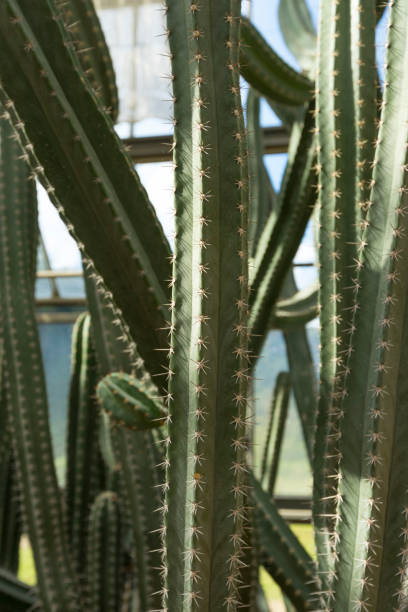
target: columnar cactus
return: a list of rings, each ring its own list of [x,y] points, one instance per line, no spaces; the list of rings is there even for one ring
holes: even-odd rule
[[[248,193],[247,152],[239,84],[240,2],[236,0],[210,1],[206,4],[168,0],[167,18],[173,73],[175,140],[175,205],[176,239],[173,268],[170,335],[169,391],[168,395],[169,429],[164,512],[165,517],[163,610],[187,610],[194,606],[199,610],[222,609],[235,610],[241,601],[242,530],[247,498],[245,455],[248,445],[246,434],[247,381],[249,365],[247,319],[248,299],[247,240]]]
[[[109,54],[90,0],[0,0],[0,100],[4,107],[0,127],[0,375],[5,394],[0,404],[0,452],[10,457],[4,434],[10,428],[21,511],[34,552],[38,582],[38,603],[45,612],[141,610],[197,612],[266,608],[258,589],[258,567],[261,563],[284,590],[288,609],[342,612],[401,612],[407,609],[408,533],[407,392],[404,369],[407,361],[408,281],[406,274],[408,105],[404,84],[408,70],[408,0],[390,0],[385,85],[379,88],[375,55],[375,28],[385,6],[376,0],[321,0],[317,55],[314,29],[304,1],[281,0],[279,11],[283,34],[305,73],[298,73],[283,62],[241,12],[240,0],[167,0],[165,4],[174,100],[175,244],[173,253],[112,123],[117,114],[116,88]],[[43,371],[33,305],[37,232],[34,182],[26,179],[40,179],[83,253],[90,317],[82,316],[75,329],[64,508],[53,465]],[[318,563],[313,562],[277,511],[273,491],[289,390],[288,375],[279,377],[277,406],[283,414],[275,436],[269,436],[259,482],[251,465],[252,372],[269,329],[284,331],[293,386],[314,477],[314,523]],[[279,194],[270,189],[263,166],[258,96],[263,95],[291,132],[288,161]],[[319,286],[297,293],[291,265],[317,198],[319,211]],[[321,310],[321,392],[316,399],[313,367],[304,326]],[[0,570],[0,606],[26,609],[34,600],[12,576]],[[241,99],[240,74],[252,86],[247,111],[250,158]],[[97,464],[106,478],[95,482]],[[0,494],[0,517],[8,509]],[[102,404],[96,409],[95,389]]]

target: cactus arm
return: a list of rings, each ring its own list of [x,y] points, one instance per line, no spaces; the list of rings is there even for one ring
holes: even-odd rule
[[[2,612],[29,612],[35,604],[35,599],[31,591],[31,587],[20,581],[12,574],[1,568],[0,571],[0,604]]]
[[[282,299],[278,301],[275,308],[272,312],[269,322],[270,329],[280,329],[283,331],[288,331],[299,328],[317,317],[319,313],[318,294],[319,290],[314,284],[309,288],[299,291],[293,296],[287,299]]]
[[[285,329],[283,333],[285,341],[287,354],[291,375],[292,385],[299,415],[302,427],[303,435],[308,456],[312,463],[313,454],[314,432],[316,408],[317,404],[317,389],[315,369],[310,350],[306,329],[304,327],[296,329]]]
[[[255,506],[255,523],[261,547],[260,559],[262,564],[296,607],[298,611],[313,610],[314,591],[316,587],[313,561],[300,543],[278,511],[275,504],[262,488],[258,480],[251,474],[250,483],[253,502]]]
[[[19,560],[19,550],[22,528],[20,511],[18,501],[18,492],[16,480],[16,472],[14,462],[12,456],[11,448],[9,448],[8,453],[2,456],[0,467],[0,567],[13,573],[16,574],[18,570]]]
[[[254,264],[256,268],[251,286],[250,301],[250,317],[249,324],[252,335],[250,347],[253,354],[257,354],[265,334],[273,305],[277,300],[288,270],[303,235],[314,204],[315,196],[314,178],[312,168],[314,157],[314,138],[310,131],[313,124],[313,118],[308,113],[303,131],[296,159],[293,165],[277,219],[272,211],[261,237]]]
[[[317,82],[317,126],[320,146],[318,160],[320,209],[319,258],[320,263],[321,347],[320,395],[318,407],[315,453],[314,508],[318,554],[323,578],[331,579],[328,569],[333,560],[328,534],[333,532],[336,525],[337,465],[338,413],[345,370],[344,365],[353,315],[356,261],[362,244],[360,237],[364,222],[362,201],[366,196],[369,185],[367,174],[370,168],[370,149],[372,145],[374,99],[376,95],[376,79],[373,38],[375,27],[375,0],[362,0],[354,4],[350,2],[338,3],[334,0],[321,5],[320,49]]]
[[[31,216],[30,207],[37,205],[28,195],[26,183],[12,181],[22,162],[18,160],[19,150],[15,142],[10,140],[10,131],[6,123],[1,121],[1,161],[2,173],[0,192],[0,230],[1,268],[0,273],[1,317],[1,332],[4,339],[6,398],[9,422],[12,433],[13,445],[24,518],[33,549],[42,606],[45,611],[63,610],[77,612],[79,605],[73,570],[64,531],[61,502],[54,466],[49,426],[45,384],[34,306],[32,275],[32,255],[29,242],[25,240],[24,221]]]
[[[170,397],[169,445],[166,500],[167,515],[166,538],[168,571],[164,607],[175,611],[186,610],[195,604],[198,610],[222,609],[236,610],[240,597],[238,592],[241,525],[244,507],[244,454],[245,407],[246,305],[246,203],[248,180],[245,176],[246,155],[239,90],[238,47],[240,3],[223,0],[197,6],[185,1],[180,8],[174,0],[167,3],[170,47],[174,63],[181,40],[192,41],[192,53],[182,59],[189,62],[193,73],[181,84],[189,93],[187,109],[193,105],[192,135],[193,149],[193,195],[190,224],[193,234],[191,260],[179,258],[182,245],[176,245],[174,275],[175,317],[173,321]],[[176,191],[176,234],[189,229],[183,225],[183,200],[179,202]],[[175,87],[180,74],[175,73]],[[188,313],[184,319],[180,308]]]
[[[388,38],[386,83],[373,174],[373,182],[366,228],[363,237],[365,246],[360,255],[359,287],[355,297],[357,305],[350,342],[350,356],[346,365],[350,374],[346,379],[340,426],[343,442],[339,443],[339,450],[344,453],[339,465],[340,478],[338,508],[339,519],[336,572],[336,610],[352,610],[353,602],[359,601],[369,610],[404,609],[405,571],[400,572],[406,562],[405,542],[407,491],[408,487],[404,440],[407,434],[407,414],[406,355],[408,286],[406,272],[407,259],[406,174],[408,130],[407,97],[403,82],[408,69],[408,2],[400,0],[392,3]]]
[[[303,71],[309,75],[313,75],[315,68],[317,38],[314,26],[311,19],[310,13],[305,0],[280,0],[278,12],[280,28],[287,46],[294,55]]]
[[[252,25],[250,21],[243,17],[241,25],[242,37],[240,52],[240,69],[242,75],[252,87],[265,97],[278,103],[290,106],[299,106],[309,101],[312,95],[313,83],[306,77],[298,73],[285,63],[271,48],[256,28]]]
[[[271,404],[266,438],[264,448],[261,470],[261,482],[266,482],[268,491],[271,496],[273,495],[278,469],[281,448],[288,409],[290,386],[290,375],[286,372],[280,372],[276,381]]]
[[[158,329],[163,327],[163,316],[158,306],[167,302],[169,267],[170,250],[157,219],[130,161],[123,155],[119,140],[82,76],[77,58],[64,44],[64,31],[61,19],[48,1],[35,8],[31,2],[11,0],[1,4],[2,49],[1,57],[9,59],[0,65],[2,81],[8,95],[4,98],[11,118],[17,113],[14,123],[29,159],[36,164],[36,172],[52,196],[60,213],[69,220],[68,226],[94,263],[109,289],[115,293],[115,299],[129,326],[149,369],[159,373],[164,358],[163,353],[155,350],[164,344],[164,337]],[[33,144],[38,157],[35,162],[31,151]]]
[[[142,610],[157,609],[160,603],[161,576],[159,572],[161,539],[160,540],[161,515],[158,511],[161,503],[160,470],[159,464],[163,462],[163,454],[157,446],[157,442],[151,431],[144,432],[128,431],[121,427],[113,432],[107,416],[108,422],[101,421],[101,435],[105,456],[108,460],[108,465],[119,466],[124,486],[124,496],[129,508],[134,545],[139,604]],[[98,293],[93,280],[85,275],[87,297],[92,319],[94,343],[101,372],[106,375],[113,370],[122,370],[129,373],[135,371],[140,378],[146,377],[137,357],[128,347],[122,331],[115,323],[116,318],[110,307],[109,301]]]
[[[66,28],[71,34],[73,43],[72,47],[77,55],[80,63],[93,89],[95,96],[99,98],[105,109],[112,118],[113,124],[117,120],[119,109],[118,93],[115,78],[114,70],[111,57],[99,19],[92,0],[57,0],[56,5],[62,12],[66,24]]]
[[[67,461],[65,488],[66,520],[68,538],[76,570],[82,581],[86,580],[86,556],[89,509],[94,499],[103,486],[103,470],[98,445],[98,424],[99,417],[94,394],[97,377],[95,352],[91,340],[89,315],[85,313],[79,317],[74,327],[72,347],[73,363],[69,402],[68,420]]]
[[[97,385],[96,391],[102,410],[108,414],[114,424],[121,425],[134,430],[139,431],[156,427],[163,425],[166,420],[166,412],[157,400],[151,396],[143,383],[139,382],[138,379],[125,373],[111,373],[103,378]]]
[[[253,256],[261,233],[271,209],[271,190],[274,197],[273,189],[263,162],[263,153],[264,149],[262,132],[260,128],[260,96],[251,88],[248,92],[246,113],[247,117],[248,141],[248,148],[249,154],[248,161],[248,165],[250,181],[250,201],[249,218],[248,241],[251,256]]]
[[[120,610],[120,606],[122,589],[120,571],[122,550],[121,537],[121,522],[118,499],[115,493],[108,491],[98,495],[91,509],[89,522],[88,557],[87,563],[88,569],[89,601],[89,611],[94,612],[116,612]]]

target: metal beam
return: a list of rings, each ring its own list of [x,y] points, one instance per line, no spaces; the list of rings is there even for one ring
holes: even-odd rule
[[[170,135],[161,135],[163,136],[138,137],[123,139],[123,142],[135,163],[151,163],[161,161],[172,161],[172,155],[173,137]],[[263,128],[264,150],[265,154],[285,153],[288,149],[289,139],[289,135],[285,128],[281,126],[271,127]]]

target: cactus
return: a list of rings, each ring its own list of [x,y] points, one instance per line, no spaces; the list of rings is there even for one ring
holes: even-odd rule
[[[269,419],[264,447],[261,470],[261,480],[267,483],[267,490],[272,497],[277,475],[279,459],[286,421],[288,409],[290,386],[290,378],[288,373],[284,372],[280,372],[277,378],[270,408]]]
[[[159,306],[168,303],[166,282],[169,276],[169,246],[130,160],[125,154],[111,123],[81,71],[80,63],[71,47],[71,38],[62,16],[51,2],[42,3],[40,8],[25,0],[17,2],[2,2],[0,7],[1,57],[9,57],[1,70],[3,86],[0,90],[0,99],[18,131],[18,137],[33,168],[33,172],[43,184],[80,246],[92,260],[99,275],[103,275],[106,287],[115,294],[115,303],[122,312],[149,370],[153,373],[160,372],[165,355],[155,349],[165,345],[164,322]],[[37,78],[15,80],[15,68],[23,62],[25,71]],[[154,254],[148,247],[155,243]],[[140,325],[141,317],[146,317],[144,325]],[[49,107],[46,115],[40,109]],[[55,134],[62,139],[55,142]]]
[[[105,475],[98,445],[98,408],[94,396],[95,385],[97,381],[96,358],[90,335],[90,316],[84,313],[76,321],[73,332],[72,351],[72,369],[67,428],[68,432],[66,453],[67,457],[65,488],[65,506],[67,533],[76,571],[85,584],[86,572],[86,556],[89,512],[94,499],[103,488]]]
[[[280,0],[279,5],[279,21],[282,33],[288,47],[298,61],[303,71],[308,75],[313,77],[315,69],[316,57],[316,32],[305,0]]]
[[[165,492],[165,586],[163,594],[163,609],[187,610],[194,606],[198,610],[221,609],[236,610],[242,597],[239,592],[243,520],[247,495],[245,479],[247,369],[247,209],[248,191],[247,156],[239,87],[238,59],[240,2],[225,0],[198,5],[170,0],[167,4],[168,33],[174,73],[176,190],[175,197],[177,239],[174,260],[168,407],[169,411],[169,433]],[[182,155],[187,133],[191,133],[191,166]],[[181,61],[187,65],[182,74],[177,70]],[[190,188],[192,192],[191,206],[186,206]],[[224,67],[217,73],[215,86],[215,65]]]
[[[156,430],[132,431],[119,426],[114,432],[107,414],[107,420],[101,420],[100,446],[111,470],[118,470],[121,477],[122,485],[119,489],[122,505],[129,515],[131,524],[137,581],[137,596],[141,610],[157,609],[160,603],[161,576],[158,569],[160,565],[160,551],[161,515],[158,511],[162,502],[161,488],[160,487],[164,462],[163,449],[159,446],[161,440],[155,436]],[[149,377],[132,347],[127,345],[126,337],[120,327],[108,299],[99,295],[94,280],[86,274],[86,288],[92,320],[93,335],[101,373],[106,375],[110,371],[119,369],[137,375],[139,380],[144,381],[145,387],[149,390],[151,386],[148,382]]]
[[[118,425],[122,425],[128,428],[138,431],[158,427],[166,422],[167,413],[160,404],[151,397],[149,395],[144,384],[136,378],[124,373],[111,373],[102,379],[98,384],[96,391],[102,410],[108,414],[113,424]]]
[[[250,482],[251,486],[252,496],[255,506],[255,524],[260,537],[261,555],[262,564],[275,580],[299,611],[312,610],[315,597],[316,581],[313,561],[304,549],[279,513],[274,503],[252,474]]]
[[[34,216],[36,201],[31,182],[27,183],[27,171],[24,163],[19,159],[20,151],[15,141],[11,139],[12,133],[6,121],[0,120],[1,155],[0,160],[1,173],[0,190],[0,256],[1,332],[4,344],[4,382],[9,425],[12,432],[14,454],[22,502],[23,518],[33,547],[38,579],[40,599],[44,607],[51,609],[56,605],[64,606],[67,611],[78,609],[78,596],[63,525],[61,501],[54,468],[48,420],[44,375],[42,368],[40,349],[33,305],[33,282],[32,245],[34,241],[25,239],[29,229],[26,225]],[[31,226],[31,232],[36,233],[36,226]]]
[[[375,27],[385,7],[375,0],[321,0],[316,66],[309,60],[315,52],[314,33],[304,1],[280,0],[281,27],[305,74],[299,74],[280,60],[249,21],[240,17],[240,0],[166,0],[174,105],[175,247],[172,251],[107,112],[118,113],[112,67],[97,18],[88,0],[46,0],[38,6],[30,0],[0,0],[0,98],[15,135],[1,122],[0,228],[1,378],[6,394],[0,413],[2,454],[4,433],[10,428],[22,513],[34,551],[38,580],[38,603],[45,612],[118,610],[130,604],[144,612],[151,609],[165,612],[256,609],[258,568],[260,562],[283,588],[290,609],[375,612],[407,610],[408,471],[406,458],[407,394],[404,372],[407,347],[406,219],[408,116],[404,84],[408,70],[408,0],[390,0],[385,85],[379,89],[375,59]],[[82,250],[93,330],[87,317],[80,320],[75,333],[65,518],[53,466],[44,381],[32,303],[37,235],[33,183],[26,180],[29,174],[43,183]],[[289,358],[290,376],[314,473],[314,520],[318,562],[314,565],[250,470],[251,372],[270,328],[283,329]],[[272,192],[263,167],[258,96],[263,95],[291,132],[288,162],[279,194]],[[291,264],[317,199],[319,207],[319,291],[296,292]],[[321,311],[321,390],[316,400],[313,367],[304,324]],[[97,441],[104,458],[108,489],[97,497],[88,523],[89,503],[99,490],[93,481]],[[0,574],[0,601],[27,605],[25,588]],[[96,361],[103,411],[97,420],[90,397],[92,359]],[[240,73],[251,85],[247,114],[249,154],[240,94]],[[276,473],[280,434],[272,450],[271,491]],[[0,495],[1,512],[9,512]]]
[[[2,612],[29,612],[35,603],[35,598],[29,587],[20,581],[11,573],[3,569],[0,569],[0,603]]]
[[[115,494],[111,492],[103,492],[95,499],[90,513],[89,524],[88,552],[87,565],[88,569],[89,603],[88,609],[92,612],[110,612],[114,610],[119,610],[122,592],[120,571],[122,550],[121,539],[121,523],[118,500]]]

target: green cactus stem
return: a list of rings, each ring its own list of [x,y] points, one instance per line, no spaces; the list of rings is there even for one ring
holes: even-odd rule
[[[320,394],[318,409],[314,469],[314,509],[316,542],[322,580],[330,583],[333,560],[332,549],[335,542],[338,518],[337,507],[338,463],[340,455],[336,444],[339,438],[338,421],[341,414],[340,407],[349,339],[355,305],[355,292],[359,290],[356,278],[356,262],[360,251],[364,246],[360,235],[366,224],[364,209],[371,183],[368,179],[372,157],[371,149],[375,134],[375,119],[376,79],[374,38],[375,26],[375,4],[373,0],[360,0],[357,7],[348,2],[333,1],[322,3],[321,14],[319,62],[317,80],[317,128],[319,140],[319,151],[317,168],[320,206],[320,232],[319,236],[321,351]]]
[[[161,515],[158,511],[162,502],[162,492],[160,487],[163,477],[163,445],[159,446],[161,440],[158,435],[158,430],[131,431],[123,427],[112,429],[109,417],[103,413],[106,419],[101,421],[100,443],[111,470],[118,470],[122,481],[121,502],[129,514],[133,536],[133,544],[137,582],[137,598],[139,607],[143,612],[160,607],[162,581],[160,572],[161,554]],[[102,298],[97,289],[93,280],[86,275],[86,290],[92,319],[93,337],[101,373],[106,375],[113,370],[119,370],[136,375],[150,393],[154,389],[145,370],[133,347],[128,345],[124,334],[107,298]]]
[[[252,87],[267,98],[281,104],[292,106],[300,106],[309,101],[313,92],[313,83],[305,76],[298,73],[287,64],[275,53],[255,27],[246,18],[242,18],[242,43],[240,49],[240,69],[242,75]]]
[[[317,317],[319,313],[319,306],[318,297],[319,289],[313,284],[306,289],[296,292],[292,297],[279,300],[276,305],[269,320],[269,324],[272,329],[280,329],[284,331],[294,329],[298,329]]]
[[[122,544],[121,521],[118,498],[115,493],[108,491],[99,494],[94,502],[90,513],[87,562],[88,572],[89,605],[88,609],[92,612],[111,612],[119,610],[122,594],[122,582],[120,573],[121,559],[123,553]]]
[[[372,177],[372,186],[362,243],[357,263],[352,329],[348,339],[349,352],[345,367],[346,372],[340,409],[338,451],[338,491],[336,511],[338,518],[333,579],[330,590],[336,595],[331,607],[336,612],[355,609],[356,601],[362,610],[406,610],[406,590],[408,478],[406,455],[408,393],[406,372],[408,321],[407,234],[407,163],[408,117],[407,94],[404,81],[408,68],[408,1],[396,0],[390,4],[390,19],[388,31],[385,86]]]
[[[305,0],[280,0],[279,5],[279,22],[282,34],[288,47],[295,57],[303,71],[309,76],[313,77],[315,71],[317,38],[316,33],[307,4]]]
[[[11,573],[4,569],[0,568],[0,605],[2,612],[30,612],[35,604],[35,597],[32,588],[20,581]]]
[[[0,120],[0,251],[1,334],[4,345],[4,378],[8,421],[12,437],[19,489],[21,496],[21,507],[26,529],[33,547],[41,606],[45,612],[77,612],[79,606],[78,591],[65,535],[60,494],[55,473],[49,427],[45,382],[34,307],[33,285],[32,240],[26,240],[27,228],[26,223],[35,217],[36,198],[32,183],[28,182],[25,164],[19,159],[20,149],[11,137],[12,133],[7,122]]]
[[[277,377],[270,408],[268,425],[263,454],[261,470],[261,482],[265,483],[267,492],[273,496],[278,470],[280,454],[282,445],[288,411],[290,388],[290,375],[286,372],[280,372]]]
[[[167,4],[167,23],[174,76],[176,189],[175,194],[176,220],[176,240],[174,266],[168,407],[169,411],[169,431],[164,510],[166,520],[164,572],[166,578],[162,608],[171,612],[194,609],[204,611],[219,609],[236,610],[245,594],[240,585],[243,522],[246,504],[245,463],[244,455],[248,445],[246,436],[247,332],[246,316],[247,306],[247,201],[248,197],[247,156],[240,95],[238,58],[240,2],[225,0],[200,4],[170,0]],[[183,138],[191,131],[192,156],[177,163],[184,151]],[[186,207],[186,194],[192,190],[192,199]],[[183,73],[177,72],[181,61],[186,65]]]
[[[316,585],[316,578],[314,568],[314,562],[302,546],[285,521],[281,516],[269,494],[264,491],[255,477],[251,474],[250,482],[253,501],[255,505],[255,523],[261,548],[260,557],[261,563],[279,585],[285,594],[300,612],[314,609]]]
[[[153,373],[162,372],[165,356],[159,348],[165,346],[164,318],[160,307],[168,301],[168,286],[170,249],[157,218],[130,160],[126,155],[109,119],[94,94],[70,45],[71,37],[67,33],[63,18],[50,1],[35,5],[27,0],[8,0],[0,4],[0,57],[8,60],[0,63],[1,80],[0,97],[6,107],[6,114],[13,123],[27,159],[32,165],[34,174],[42,182],[83,252],[86,243],[86,252],[109,291],[115,294],[115,303],[121,311],[148,369]]]
[[[99,99],[115,124],[118,116],[119,108],[118,94],[112,60],[99,19],[92,0],[56,0],[56,5],[61,11],[64,18],[66,30],[71,33],[73,47],[85,74],[92,86],[95,95]]]
[[[86,583],[86,556],[89,512],[94,499],[103,488],[104,482],[104,471],[98,444],[99,409],[94,395],[97,378],[97,369],[95,352],[91,342],[90,325],[90,316],[86,313],[82,313],[74,325],[72,340],[72,368],[67,429],[68,433],[66,450],[67,462],[65,485],[65,499],[67,534],[76,570],[82,581]]]
[[[167,421],[167,413],[159,403],[149,395],[145,385],[136,378],[125,373],[111,373],[105,377],[98,383],[96,391],[99,399],[101,409],[107,413],[111,419],[113,424],[125,426],[127,428],[139,431],[161,426]]]
[[[310,111],[306,117],[304,126],[293,165],[290,170],[290,177],[287,181],[280,209],[277,215],[273,209],[260,239],[254,263],[255,270],[251,285],[250,302],[250,315],[249,324],[252,335],[250,346],[253,354],[257,355],[264,338],[273,306],[278,299],[293,258],[296,252],[313,209],[315,202],[315,179],[312,168],[315,157],[315,144],[313,131],[314,119]]]

